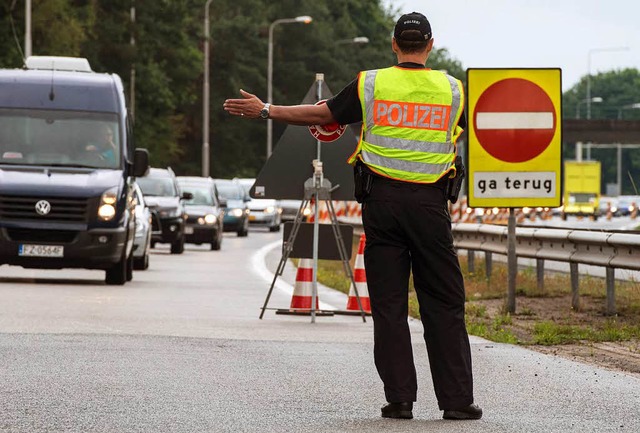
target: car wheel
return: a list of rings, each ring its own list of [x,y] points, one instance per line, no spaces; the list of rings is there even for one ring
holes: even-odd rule
[[[237,236],[240,237],[246,237],[248,234],[248,230],[249,226],[248,221],[249,220],[245,219],[242,225],[238,231],[237,232]]]
[[[123,256],[120,260],[110,268],[106,270],[105,283],[109,285],[124,285],[127,280],[127,275],[128,261],[127,257]]]
[[[216,234],[216,238],[215,236],[214,242],[211,243],[211,250],[216,250],[216,251],[221,249],[222,239],[221,231],[217,231]]]
[[[149,256],[150,255],[146,254],[142,257],[138,258],[134,258],[133,266],[134,270],[144,270],[148,269],[149,263]]]
[[[184,251],[185,238],[183,235],[182,237],[175,241],[171,243],[171,254],[182,254]]]
[[[269,231],[272,232],[279,232],[280,230],[280,225],[278,224],[270,227],[269,226]]]
[[[133,278],[133,254],[130,254],[129,257],[126,262],[127,262],[126,271],[126,280],[130,282]]]

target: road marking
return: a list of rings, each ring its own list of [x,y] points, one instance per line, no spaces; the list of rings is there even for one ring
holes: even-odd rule
[[[282,240],[278,240],[264,246],[257,251],[252,257],[251,261],[254,272],[270,284],[273,282],[274,276],[275,274],[268,269],[266,265],[266,257],[269,252],[276,248],[281,248],[282,244]],[[275,287],[291,297],[293,294],[294,287],[286,282],[281,277],[275,280]],[[319,308],[325,310],[336,310],[336,307],[319,300]],[[318,292],[323,286],[319,282],[318,284]]]

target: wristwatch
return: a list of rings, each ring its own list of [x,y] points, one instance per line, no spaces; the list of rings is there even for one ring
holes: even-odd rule
[[[269,117],[271,104],[269,103],[265,103],[264,107],[261,109],[260,113],[260,117],[263,119],[268,119]]]

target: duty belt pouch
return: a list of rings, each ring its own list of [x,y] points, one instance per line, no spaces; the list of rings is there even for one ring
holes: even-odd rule
[[[465,177],[465,168],[461,156],[456,156],[455,163],[454,163],[456,170],[456,176],[449,179],[447,191],[447,197],[451,203],[456,203]]]
[[[363,203],[366,198],[369,194],[371,190],[373,180],[373,176],[365,169],[364,165],[361,161],[357,161],[354,170],[354,195],[358,203]]]

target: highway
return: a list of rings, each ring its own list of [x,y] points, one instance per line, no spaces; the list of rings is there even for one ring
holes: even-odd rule
[[[171,255],[163,245],[153,251],[148,271],[135,271],[133,281],[123,286],[105,286],[102,272],[77,270],[47,271],[0,266],[0,432],[280,432],[640,432],[640,378],[472,337],[476,400],[486,412],[482,420],[471,422],[442,421],[433,393],[420,321],[410,320],[420,387],[412,421],[381,419],[378,411],[384,403],[382,387],[373,364],[372,322],[356,316],[317,317],[313,324],[308,317],[277,315],[270,309],[262,321],[258,317],[280,255],[281,234],[254,229],[246,239],[226,234],[220,251],[188,245],[183,255]],[[289,263],[268,306],[288,308],[295,271]],[[341,310],[346,304],[346,296],[321,287],[320,301]]]

